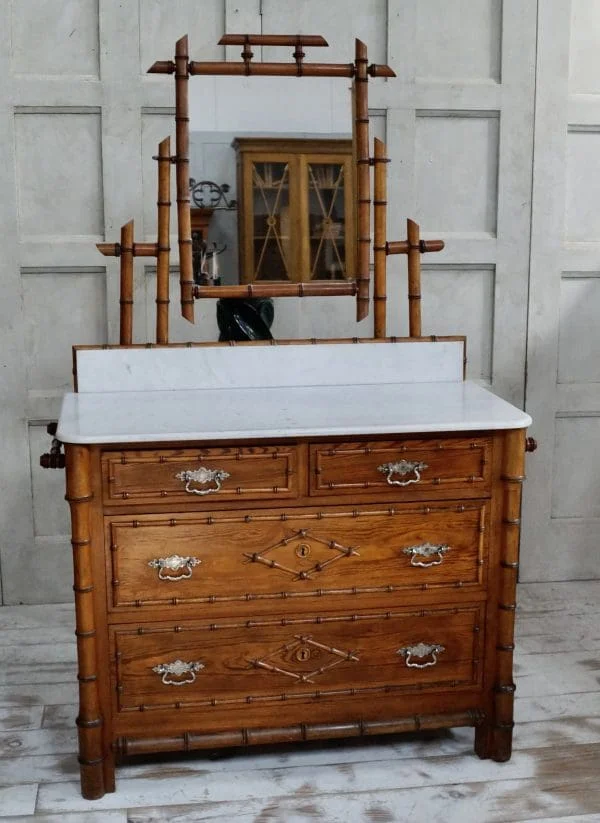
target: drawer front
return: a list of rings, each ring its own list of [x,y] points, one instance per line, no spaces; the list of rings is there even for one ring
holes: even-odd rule
[[[294,498],[298,496],[298,457],[296,446],[266,446],[261,447],[145,450],[136,451],[104,452],[102,459],[103,492],[105,504],[156,502],[211,502],[217,498],[222,500]]]
[[[305,598],[441,587],[482,587],[485,583],[488,540],[489,504],[483,500],[462,504],[402,505],[387,508],[368,506],[357,509],[344,508],[254,512],[249,511],[145,516],[133,519],[121,516],[106,519],[106,544],[110,551],[109,607],[118,608],[226,602],[232,605],[258,599],[268,600]]]
[[[404,499],[447,495],[447,491],[460,491],[463,496],[484,496],[489,494],[491,479],[491,458],[492,440],[488,437],[470,438],[436,438],[384,441],[336,443],[312,445],[310,451],[310,495],[319,495],[368,493],[381,497]]]
[[[112,630],[113,667],[112,673],[117,712],[206,708],[217,714],[246,707],[251,703],[276,704],[286,700],[286,722],[295,722],[294,702],[302,700],[385,695],[391,691],[405,692],[454,688],[473,688],[481,685],[480,663],[483,631],[483,607],[476,605],[468,608],[410,612],[392,612],[236,622],[232,620],[209,624],[187,623],[176,627],[161,626]]]

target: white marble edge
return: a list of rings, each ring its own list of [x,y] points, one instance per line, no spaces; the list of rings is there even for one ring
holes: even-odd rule
[[[176,390],[137,392],[108,392],[97,394],[67,394],[64,399],[56,436],[65,444],[104,444],[235,440],[362,435],[449,432],[527,428],[532,421],[529,415],[473,382],[465,382],[266,388]]]

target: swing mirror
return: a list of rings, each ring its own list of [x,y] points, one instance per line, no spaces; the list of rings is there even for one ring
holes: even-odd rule
[[[241,61],[191,61],[187,35],[176,42],[174,61],[157,61],[148,71],[175,75],[177,202],[182,316],[193,322],[195,297],[220,297],[356,295],[358,321],[367,316],[369,308],[370,190],[368,115],[368,78],[396,76],[388,66],[368,64],[366,44],[356,39],[354,63],[304,62],[304,46],[327,46],[326,40],[317,35],[226,35],[219,41],[222,46],[242,45]],[[213,131],[230,132],[236,152],[237,262],[231,260],[228,267],[239,286],[205,285],[194,282],[189,186],[190,174],[190,133]],[[333,147],[340,155],[326,153],[313,143],[300,145],[281,134],[314,134],[315,127],[318,134],[353,134]],[[253,62],[252,46],[295,46],[291,62]],[[279,135],[276,156],[246,135],[252,133]],[[219,251],[218,240],[210,238],[210,219],[206,219],[206,254]],[[210,182],[223,186],[211,178],[217,168],[212,166]],[[190,80],[199,74],[205,83]],[[213,265],[206,274],[215,274]]]
[[[189,79],[189,171],[195,283],[202,286],[324,282],[353,284],[355,276],[356,252],[356,221],[352,129],[351,82],[350,78],[308,77],[203,77]]]

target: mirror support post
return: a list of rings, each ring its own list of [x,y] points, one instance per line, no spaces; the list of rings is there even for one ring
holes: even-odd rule
[[[387,196],[387,174],[386,165],[389,161],[386,157],[386,148],[384,143],[376,137],[374,143],[374,198],[373,202],[374,224],[374,338],[386,338],[386,303],[387,299],[386,284],[386,269],[387,265],[386,244]]]
[[[409,338],[422,338],[421,321],[421,254],[440,251],[444,249],[444,240],[420,240],[420,225],[408,218],[407,223],[407,239],[402,241],[392,241],[384,243],[386,254],[406,254],[408,258],[408,291],[409,313]]]
[[[194,323],[193,271],[189,180],[189,112],[188,95],[189,73],[189,58],[188,39],[187,35],[177,40],[175,54],[176,130],[176,173],[177,195],[178,233],[181,300],[181,314],[188,322]]]
[[[131,345],[133,329],[133,256],[134,234],[134,221],[131,220],[121,228],[120,261],[120,345]]]
[[[356,281],[358,289],[357,294],[357,321],[364,319],[369,313],[369,264],[371,240],[370,231],[370,166],[369,143],[368,90],[368,61],[366,44],[357,39],[355,43],[355,65],[354,88],[356,155],[357,172],[356,176],[357,192],[357,223],[358,245]]]
[[[170,197],[171,161],[170,136],[159,143],[158,155],[156,158],[158,162],[158,197],[157,201],[158,213],[157,247],[156,340],[157,344],[167,344],[169,340],[169,319],[168,315],[169,301],[169,270],[170,248]]]

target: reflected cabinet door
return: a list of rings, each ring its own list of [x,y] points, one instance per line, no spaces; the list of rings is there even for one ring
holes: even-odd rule
[[[238,154],[238,170],[240,257],[240,282],[269,281],[306,282],[312,280],[329,280],[352,279],[354,275],[355,224],[354,217],[352,147],[350,140],[260,140],[239,138],[235,143]]]

